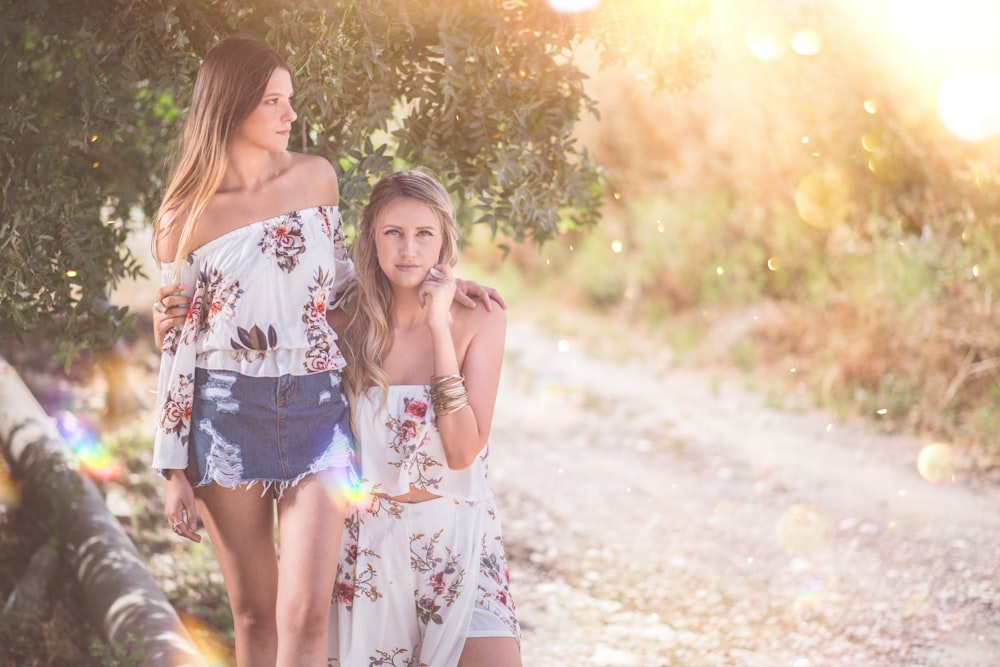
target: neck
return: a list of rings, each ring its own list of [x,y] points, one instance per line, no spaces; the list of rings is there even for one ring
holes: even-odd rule
[[[280,171],[279,154],[258,150],[241,150],[234,146],[229,155],[229,164],[219,189],[222,192],[255,192],[278,175]]]
[[[412,289],[403,289],[393,288],[393,303],[390,318],[393,327],[397,329],[409,329],[424,325],[427,321],[427,309],[419,304],[418,290]]]

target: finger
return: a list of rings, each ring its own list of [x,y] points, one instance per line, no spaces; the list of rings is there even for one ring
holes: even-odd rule
[[[501,308],[505,310],[507,309],[507,305],[503,299],[500,294],[496,289],[487,287],[486,290],[488,295],[487,304],[492,305],[490,302],[496,302]]]
[[[187,512],[186,510],[187,526],[192,533],[197,529],[198,521],[198,517],[196,507],[192,506]]]
[[[476,300],[463,291],[457,290],[454,295],[453,299],[463,306],[474,310],[478,305]]]
[[[186,525],[183,524],[173,531],[179,536],[197,543],[201,542],[201,536]]]

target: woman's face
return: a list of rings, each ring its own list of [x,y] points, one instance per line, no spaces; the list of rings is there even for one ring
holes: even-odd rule
[[[431,267],[438,264],[443,243],[440,223],[434,211],[428,206],[413,199],[401,198],[388,205],[382,212],[376,224],[375,241],[379,266],[393,285],[403,287],[419,287],[426,277]]]
[[[238,128],[234,143],[255,147],[272,152],[286,151],[292,124],[298,117],[291,105],[293,90],[290,73],[286,69],[277,68],[271,75],[262,98],[257,106]]]

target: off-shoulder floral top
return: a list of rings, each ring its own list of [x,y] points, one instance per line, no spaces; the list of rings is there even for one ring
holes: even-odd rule
[[[158,380],[153,468],[186,468],[195,368],[229,370],[252,376],[302,375],[329,370],[340,370],[346,364],[336,342],[337,336],[326,320],[327,309],[339,306],[349,294],[355,278],[353,263],[348,259],[342,223],[337,208],[329,205],[299,210],[248,224],[212,240],[190,253],[184,265],[162,264],[162,284],[182,283],[192,300],[184,326],[172,330],[165,336]]]

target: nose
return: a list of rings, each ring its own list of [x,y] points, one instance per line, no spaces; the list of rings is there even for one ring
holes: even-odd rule
[[[297,119],[297,115],[292,106],[290,102],[285,105],[284,119],[289,122],[293,122]]]
[[[416,245],[415,240],[413,237],[406,235],[402,240],[400,250],[403,257],[409,258],[415,256],[416,252]]]

